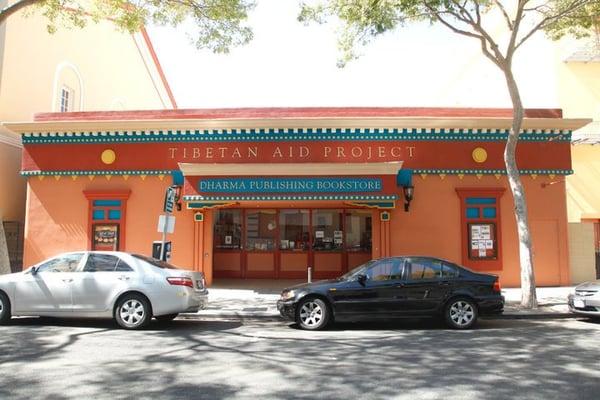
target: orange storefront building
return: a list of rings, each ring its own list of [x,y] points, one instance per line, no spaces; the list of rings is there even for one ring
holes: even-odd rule
[[[114,249],[150,255],[153,242],[162,238],[157,229],[167,187],[179,185],[181,210],[174,210],[175,230],[167,239],[172,242],[172,263],[204,272],[209,282],[221,278],[305,278],[310,266],[316,279],[334,277],[370,259],[395,255],[429,255],[451,260],[476,270],[498,273],[504,286],[519,286],[518,242],[511,195],[504,168],[503,150],[511,119],[510,109],[331,108],[269,109],[238,109],[60,113],[38,114],[32,123],[9,123],[6,127],[22,135],[24,147],[22,175],[28,180],[24,264],[31,265],[62,251],[86,249]],[[560,110],[527,110],[517,156],[528,198],[538,286],[570,284],[564,175],[571,174],[570,133],[589,121],[563,119]]]

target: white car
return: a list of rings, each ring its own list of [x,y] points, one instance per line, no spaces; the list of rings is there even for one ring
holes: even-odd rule
[[[120,252],[81,251],[61,254],[36,265],[22,272],[0,276],[0,324],[7,323],[12,316],[37,316],[93,318],[114,318],[119,325],[127,330],[145,327],[153,317],[160,321],[170,321],[182,312],[196,312],[205,307],[208,295],[203,273],[179,269],[167,263],[145,256]]]

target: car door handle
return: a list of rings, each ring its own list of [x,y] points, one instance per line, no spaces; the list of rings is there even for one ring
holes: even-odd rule
[[[69,279],[62,279],[62,281],[66,283],[70,283],[74,281],[73,280],[72,278],[67,278]]]
[[[449,286],[450,284],[450,282],[448,281],[442,281],[438,282],[438,285],[443,286]]]
[[[396,284],[395,287],[396,288],[404,288],[405,285],[401,283],[400,284]]]
[[[121,276],[117,278],[120,280],[128,280],[131,278],[127,276]]]

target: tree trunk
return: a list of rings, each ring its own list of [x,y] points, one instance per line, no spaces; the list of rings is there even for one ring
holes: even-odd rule
[[[2,219],[0,216],[0,275],[7,274],[11,273],[10,261],[9,259],[7,243]]]
[[[513,105],[513,120],[505,148],[504,157],[507,173],[509,183],[514,200],[515,212],[519,242],[519,253],[521,272],[521,288],[522,292],[521,305],[527,308],[537,308],[537,303],[531,238],[529,226],[526,197],[516,162],[516,150],[524,116],[524,110],[517,84],[512,73],[510,64],[507,64],[503,70]]]
[[[0,25],[10,16],[20,10],[34,4],[43,1],[41,0],[20,0],[15,3],[4,8],[0,10]]]

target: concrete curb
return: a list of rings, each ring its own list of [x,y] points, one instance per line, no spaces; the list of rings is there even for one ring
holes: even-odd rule
[[[563,319],[572,319],[585,317],[580,315],[572,313],[507,313],[505,314],[481,317],[481,319],[488,320],[540,320]],[[180,318],[187,319],[217,318],[247,320],[258,320],[289,321],[279,315],[267,314],[248,314],[236,312],[220,312],[222,313],[206,314],[180,314]]]
[[[583,316],[571,313],[513,313],[505,313],[498,315],[494,316],[490,316],[480,317],[483,319],[509,319],[520,320],[529,319],[533,320],[564,319],[568,319],[579,318]]]

